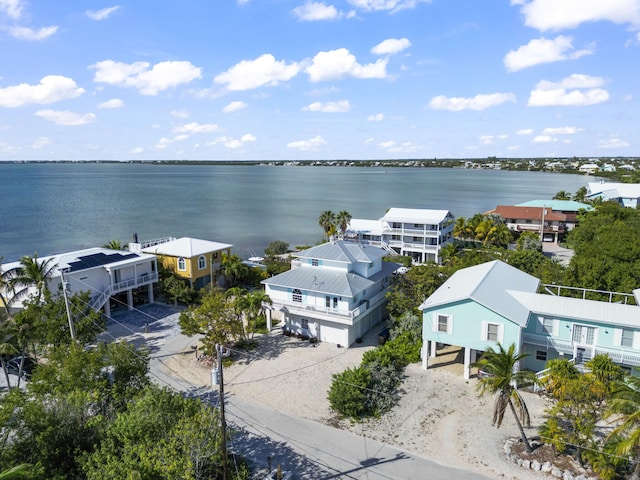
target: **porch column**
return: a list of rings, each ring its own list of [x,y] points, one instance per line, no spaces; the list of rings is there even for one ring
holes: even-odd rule
[[[270,332],[272,328],[272,311],[270,308],[266,308],[265,311],[265,312],[267,327],[268,332]]]
[[[464,352],[464,376],[465,380],[469,380],[470,378],[471,353],[472,349],[468,347],[465,347]]]
[[[131,310],[133,309],[133,293],[131,289],[127,290],[127,299],[128,309]]]
[[[425,340],[421,349],[422,369],[428,370],[428,347],[429,341]]]
[[[111,313],[110,306],[110,297],[109,297],[104,305],[105,316],[110,317]]]
[[[430,341],[430,347],[431,347],[430,351],[430,355],[433,359],[434,358],[437,356],[436,352],[437,342],[433,341]]]
[[[154,302],[153,283],[150,283],[148,286],[148,299],[149,303],[153,303]]]

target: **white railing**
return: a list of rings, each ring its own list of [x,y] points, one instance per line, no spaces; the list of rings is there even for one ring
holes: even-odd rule
[[[90,299],[89,306],[95,310],[100,310],[112,295],[128,290],[135,287],[147,285],[158,280],[158,272],[153,272],[151,273],[146,273],[141,275],[136,279],[130,279],[113,284],[109,286],[102,292]]]
[[[592,289],[577,287],[564,286],[551,284],[542,284],[546,292],[552,295],[559,296],[568,296],[563,294],[564,290],[582,292],[582,299],[586,299],[587,292],[604,296],[608,296],[608,302],[612,304],[615,297],[621,297],[621,301],[625,304],[627,304],[629,300],[634,300],[634,294]],[[556,293],[552,292],[555,290]]]

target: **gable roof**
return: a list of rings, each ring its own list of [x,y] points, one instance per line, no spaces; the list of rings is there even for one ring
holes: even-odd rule
[[[533,313],[543,315],[585,321],[590,321],[607,324],[632,327],[637,328],[640,324],[640,307],[636,305],[626,305],[586,299],[556,296],[552,295],[518,291],[508,291],[509,294]]]
[[[232,247],[233,245],[186,237],[182,237],[177,239],[155,245],[142,249],[142,252],[176,257],[192,258],[201,255],[226,249]]]
[[[539,284],[538,279],[499,260],[495,260],[490,262],[459,270],[453,274],[450,278],[420,305],[419,310],[430,309],[444,305],[467,300],[471,300],[524,327],[529,317],[529,310],[511,295],[506,290],[517,290],[527,292],[536,292]]]
[[[346,263],[351,264],[361,262],[366,263],[370,263],[387,255],[389,253],[381,248],[369,245],[361,245],[357,243],[340,240],[338,241],[325,243],[293,254],[296,258],[306,258]]]
[[[403,222],[414,223],[437,224],[445,220],[449,214],[451,215],[449,210],[414,209],[391,207],[380,220],[384,222]]]
[[[311,268],[295,268],[262,281],[262,284],[300,290],[317,292],[319,293],[347,297],[355,297],[360,292],[372,286],[375,282],[356,274],[333,269]]]

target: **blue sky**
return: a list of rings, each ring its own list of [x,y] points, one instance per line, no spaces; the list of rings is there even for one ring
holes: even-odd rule
[[[637,156],[640,125],[640,0],[434,0],[262,1],[133,0],[120,2],[0,0],[0,160],[247,160],[350,159],[617,156]]]

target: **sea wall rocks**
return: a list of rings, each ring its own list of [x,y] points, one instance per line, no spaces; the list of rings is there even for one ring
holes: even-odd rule
[[[549,475],[554,478],[565,480],[600,480],[595,476],[589,476],[586,472],[576,473],[574,469],[565,469],[561,468],[550,461],[541,462],[537,460],[531,460],[523,458],[511,447],[520,441],[516,439],[509,439],[505,444],[504,449],[507,459],[525,469],[541,472],[541,474]],[[533,441],[532,446],[537,445]]]

